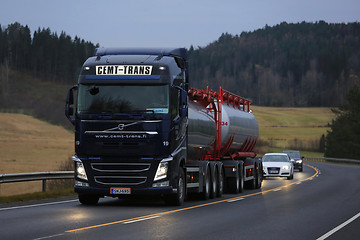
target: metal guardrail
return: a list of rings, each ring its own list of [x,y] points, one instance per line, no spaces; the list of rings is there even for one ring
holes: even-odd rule
[[[4,174],[0,174],[0,184],[3,183],[26,182],[24,181],[38,181],[42,180],[42,191],[46,193],[46,180],[63,179],[70,179],[74,178],[74,171],[56,171],[52,172],[38,172],[24,173]]]
[[[352,159],[333,158],[327,158],[311,157],[305,157],[305,160],[310,161],[323,161],[337,163],[341,163],[356,164],[360,164],[360,160]]]

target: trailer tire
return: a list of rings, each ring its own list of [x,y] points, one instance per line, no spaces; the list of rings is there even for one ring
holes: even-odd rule
[[[255,175],[256,173],[255,180],[255,187],[256,189],[261,188],[262,182],[262,167],[260,163],[258,163],[260,162],[256,163],[255,168]]]
[[[242,193],[244,189],[244,173],[243,164],[240,164],[239,167],[239,172],[238,170],[239,174],[239,193]]]
[[[177,192],[176,194],[166,195],[164,198],[165,201],[167,205],[177,206],[181,206],[184,203],[186,191],[185,180],[185,176],[184,171],[182,167],[180,167],[179,171],[179,175],[177,183]]]
[[[210,193],[210,197],[211,199],[216,198],[218,190],[218,172],[216,166],[212,169],[214,169],[214,171],[211,176],[212,176],[211,188]]]
[[[223,193],[224,189],[224,170],[222,166],[220,164],[219,171],[218,180],[217,185],[218,183],[218,190],[216,194],[217,197],[221,197]]]
[[[80,203],[86,205],[95,205],[97,204],[99,200],[99,196],[95,195],[87,194],[78,194],[78,198]]]
[[[236,173],[236,177],[229,178],[227,182],[227,189],[228,189],[230,193],[235,194],[239,193],[240,191],[240,183],[241,179],[239,175],[242,175],[238,173],[242,170],[239,171],[239,168],[238,171]]]
[[[207,167],[205,175],[204,183],[203,188],[203,192],[201,194],[201,198],[204,200],[208,200],[210,196],[211,184],[211,178],[210,174],[209,167]]]

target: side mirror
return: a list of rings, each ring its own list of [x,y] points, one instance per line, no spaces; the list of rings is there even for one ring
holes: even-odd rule
[[[76,85],[72,87],[68,90],[66,101],[65,110],[65,114],[69,121],[74,125],[75,125],[74,107],[74,92],[77,90],[78,86]]]
[[[179,110],[179,114],[180,118],[178,118],[175,122],[175,124],[179,124],[182,120],[183,118],[187,116],[187,110],[188,112],[187,105],[187,91],[178,86],[174,86],[175,88],[179,90],[180,94]]]

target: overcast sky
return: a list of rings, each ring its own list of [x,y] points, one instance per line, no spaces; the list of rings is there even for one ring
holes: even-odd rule
[[[331,23],[360,22],[360,0],[181,0],[101,0],[4,0],[0,0],[0,25],[4,28],[11,23],[18,22],[23,25],[28,25],[32,32],[40,28],[50,28],[52,32],[65,32],[72,37],[76,36],[104,47],[177,47],[204,46],[218,39],[221,34],[227,32],[234,35],[246,31],[253,31],[266,25],[273,26],[285,21],[289,23],[295,23],[304,21],[311,22],[322,20]]]

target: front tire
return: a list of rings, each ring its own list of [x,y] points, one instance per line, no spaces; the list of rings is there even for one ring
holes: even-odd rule
[[[288,180],[292,180],[293,178],[293,174],[292,174],[288,177],[287,178]]]
[[[99,199],[99,197],[95,195],[85,194],[78,194],[78,198],[80,203],[86,205],[96,205],[98,203]]]
[[[183,168],[180,167],[179,171],[179,175],[177,183],[177,193],[175,194],[165,196],[165,202],[169,205],[177,206],[181,206],[184,203],[186,191],[185,176]]]

